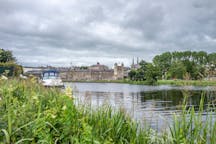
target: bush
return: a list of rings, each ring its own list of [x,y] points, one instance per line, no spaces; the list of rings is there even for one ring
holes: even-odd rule
[[[0,75],[3,74],[7,76],[18,76],[23,73],[23,69],[22,66],[18,65],[14,63],[0,63]]]

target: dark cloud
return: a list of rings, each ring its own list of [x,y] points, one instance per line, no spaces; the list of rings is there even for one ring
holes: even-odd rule
[[[215,52],[216,42],[216,21],[215,17],[216,13],[216,0],[189,0],[185,1],[173,0],[160,0],[156,1],[140,0],[94,0],[90,1],[86,0],[75,1],[57,0],[50,0],[46,1],[40,0],[35,1],[23,0],[0,0],[0,17],[1,21],[0,26],[0,47],[7,49],[12,50],[20,63],[27,65],[58,65],[69,66],[71,63],[75,65],[90,65],[99,61],[110,66],[115,62],[125,62],[126,66],[130,64],[133,57],[139,57],[149,61],[157,54],[167,51],[202,50],[209,52]]]

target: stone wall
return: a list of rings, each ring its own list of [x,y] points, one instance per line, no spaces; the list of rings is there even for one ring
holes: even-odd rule
[[[114,72],[113,70],[101,71],[82,70],[76,71],[78,70],[74,71],[76,70],[70,70],[72,71],[60,72],[60,75],[63,81],[89,81],[106,80],[114,80]]]

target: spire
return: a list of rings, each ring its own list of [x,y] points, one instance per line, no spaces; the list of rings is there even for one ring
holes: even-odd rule
[[[131,67],[133,69],[135,64],[134,63],[134,58],[133,56]]]

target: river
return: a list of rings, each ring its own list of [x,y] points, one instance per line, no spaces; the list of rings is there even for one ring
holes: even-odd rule
[[[216,87],[212,86],[202,87],[204,86],[175,86],[163,85],[157,86],[135,85],[128,84],[108,83],[79,83],[76,82],[72,83],[65,83],[66,86],[70,86],[73,90],[73,94],[76,100],[83,104],[87,104],[97,108],[104,105],[108,105],[115,109],[122,109],[126,111],[133,119],[142,124],[146,123],[155,129],[161,129],[166,128],[172,120],[173,113],[178,113],[181,109],[181,105],[184,98],[184,94],[188,96],[187,102],[189,107],[190,106],[198,107],[201,99],[201,95],[205,96],[204,104],[206,105],[210,103],[216,99]]]

